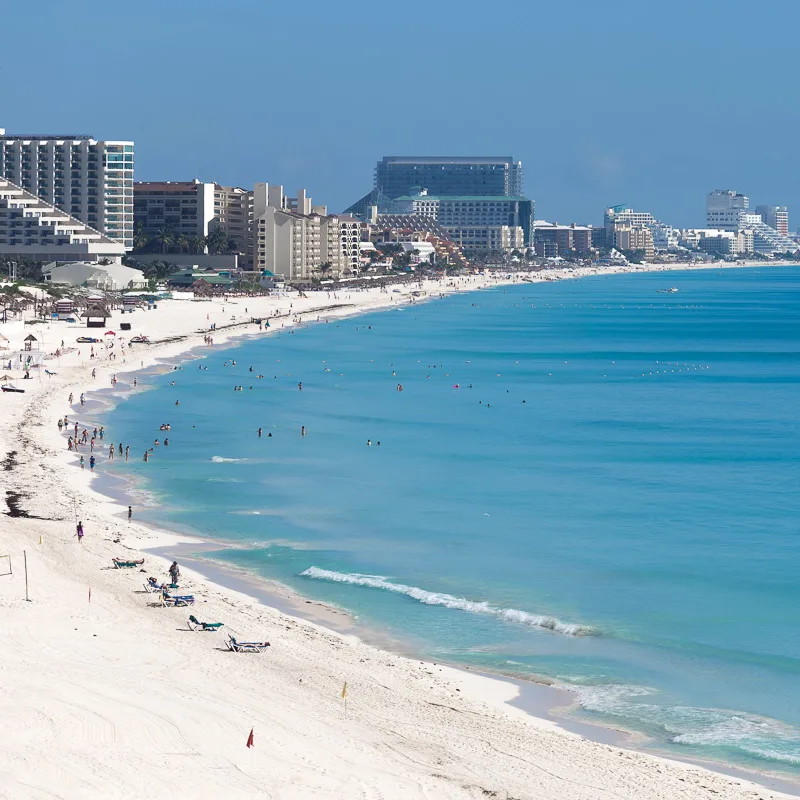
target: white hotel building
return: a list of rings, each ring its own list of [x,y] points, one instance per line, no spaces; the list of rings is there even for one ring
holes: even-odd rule
[[[132,141],[97,141],[87,135],[8,134],[0,127],[0,175],[25,190],[129,249],[133,247],[133,189],[134,145]]]

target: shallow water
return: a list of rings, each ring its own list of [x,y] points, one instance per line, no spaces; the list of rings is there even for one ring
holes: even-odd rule
[[[161,503],[148,517],[242,544],[214,555],[342,607],[406,640],[420,654],[521,675],[545,675],[578,688],[583,715],[644,731],[675,754],[717,758],[753,767],[800,770],[800,611],[797,479],[800,450],[800,268],[759,269],[613,276],[491,290],[283,333],[185,363],[182,370],[148,380],[155,390],[134,394],[107,417],[109,435],[130,444],[137,461],[112,467],[140,478]],[[148,465],[137,459],[160,433],[159,423],[171,422],[168,448],[160,444]],[[674,284],[678,294],[657,293]]]

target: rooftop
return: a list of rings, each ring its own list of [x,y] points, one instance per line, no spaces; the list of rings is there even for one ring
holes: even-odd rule
[[[440,195],[405,195],[394,199],[395,202],[412,200],[419,201],[429,200],[445,202],[506,202],[523,201],[530,202],[528,198],[521,196],[493,195],[466,195],[462,196]]]
[[[40,134],[32,133],[16,134],[6,133],[4,129],[0,129],[0,139],[11,139],[15,140],[19,139],[28,140],[92,140],[93,136],[86,134]]]
[[[496,156],[490,157],[470,156],[384,156],[382,160],[386,164],[390,163],[405,164],[433,164],[437,163],[448,164],[506,164],[515,163],[513,157],[509,156]]]

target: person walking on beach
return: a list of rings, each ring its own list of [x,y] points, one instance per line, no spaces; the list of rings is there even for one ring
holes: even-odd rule
[[[84,535],[84,531],[82,521],[78,521],[76,528],[76,535],[80,544],[82,544],[82,540]]]
[[[126,446],[125,451],[125,461],[127,462],[129,458],[129,451],[130,447],[128,446]]]
[[[68,401],[70,405],[72,404],[73,400],[73,393],[70,393],[69,396]]]
[[[109,460],[113,460],[114,459],[115,451],[113,444],[109,446],[109,452],[108,456]]]
[[[173,562],[168,571],[171,579],[172,584],[177,585],[180,577],[180,571],[176,561]]]
[[[82,455],[80,458],[80,466],[81,470],[84,470],[85,468],[84,458]]]
[[[128,507],[127,514],[127,518],[129,523],[130,523],[132,516],[132,508],[130,504]]]
[[[85,397],[84,393],[81,393],[80,398],[80,402],[81,406],[84,406],[85,404]]]
[[[93,472],[95,464],[95,456],[91,454],[89,461],[90,467],[90,471]]]
[[[62,432],[63,424],[62,420],[60,417],[57,424],[57,426],[60,434]]]

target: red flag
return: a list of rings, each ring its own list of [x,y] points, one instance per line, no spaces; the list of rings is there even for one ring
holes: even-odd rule
[[[247,747],[250,748],[254,746],[254,732],[252,728],[251,730],[247,740]]]

